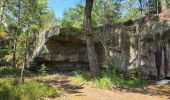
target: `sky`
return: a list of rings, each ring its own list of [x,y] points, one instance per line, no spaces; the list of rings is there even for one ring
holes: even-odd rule
[[[48,0],[48,5],[50,9],[53,9],[57,18],[62,18],[63,16],[63,14],[66,8],[67,10],[69,7],[73,7],[81,0]]]

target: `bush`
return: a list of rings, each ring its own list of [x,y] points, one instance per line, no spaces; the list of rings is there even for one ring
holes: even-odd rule
[[[15,77],[20,76],[21,72],[21,70],[16,68],[10,67],[0,67],[0,77],[9,76],[7,77],[11,76]],[[26,76],[30,75],[30,72],[29,71],[24,71],[24,75],[28,75]]]
[[[32,81],[27,81],[24,83],[22,83],[22,84],[15,81],[14,81],[5,80],[0,82],[0,100],[35,100],[42,97],[52,97],[56,95],[57,91],[50,85],[45,84],[43,83],[39,83],[35,81],[31,80]]]
[[[144,70],[142,66],[140,66],[135,68],[134,68],[131,70],[129,72],[130,77],[135,78],[141,78],[142,79],[144,74]]]
[[[118,70],[115,71],[114,69],[107,69],[102,71],[102,75],[99,77],[92,77],[89,72],[85,72],[80,74],[77,74],[75,75],[71,78],[72,82],[77,84],[78,82],[78,84],[84,81],[90,82],[93,86],[100,88],[110,89],[114,87],[128,88],[133,87],[142,87],[148,84],[147,83],[146,81],[135,78],[130,78],[126,72],[122,72]]]
[[[46,69],[47,69],[45,65],[46,64],[43,64],[40,66],[40,70],[38,71],[40,75],[45,75],[46,73]]]
[[[7,48],[3,48],[5,49],[0,49],[0,58],[2,59],[5,55],[9,54],[12,50],[11,50]]]

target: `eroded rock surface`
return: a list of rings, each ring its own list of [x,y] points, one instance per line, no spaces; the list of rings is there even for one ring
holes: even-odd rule
[[[122,70],[127,71],[136,68],[143,72],[144,76],[151,76],[149,77],[155,76],[159,78],[170,76],[170,28],[168,20],[162,20],[157,16],[152,17],[145,17],[139,20],[130,23],[126,23],[111,25],[105,25],[94,28],[94,35],[96,43],[96,49],[101,67],[108,67],[115,66]],[[35,49],[34,53],[32,57],[36,63],[40,65],[40,64],[45,63],[49,69],[72,70],[88,67],[88,60],[85,42],[85,37],[83,32],[70,28],[59,28],[55,27],[45,33],[45,35],[40,35],[44,38],[43,42],[39,39],[38,43],[42,45],[38,46],[39,50]],[[36,50],[40,52],[35,52]]]

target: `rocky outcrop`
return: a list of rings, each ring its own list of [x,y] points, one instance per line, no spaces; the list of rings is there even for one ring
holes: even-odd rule
[[[139,71],[143,72],[143,76],[155,76],[160,78],[170,76],[170,28],[168,20],[162,20],[157,16],[152,17],[145,17],[139,20],[135,21],[130,21],[126,23],[111,25],[105,25],[94,28],[94,35],[96,43],[96,49],[101,67],[110,67],[114,66],[122,70],[126,71],[140,68]],[[86,68],[88,67],[88,60],[84,36],[81,31],[71,28],[55,28],[55,27],[45,33],[47,35],[41,35],[45,39],[38,42],[43,44],[36,48],[31,59],[39,65],[43,63],[47,65],[49,69],[64,70],[70,70]],[[59,31],[54,31],[57,29]]]
[[[128,70],[141,68],[140,69],[139,71],[142,71],[144,76],[156,76],[157,78],[170,77],[170,49],[170,30],[169,21],[167,20],[160,20],[158,15],[153,17],[146,17],[140,20],[129,23],[129,22],[117,25],[109,25],[98,27],[95,32],[96,36],[101,36],[97,39],[101,40],[107,49],[105,49],[105,53],[108,57],[105,56],[105,60],[103,60],[103,66],[107,66],[108,64],[107,59],[109,58],[113,63],[114,61],[114,66],[118,67],[118,68],[126,71]]]
[[[59,70],[65,71],[83,69],[87,69],[88,67],[88,60],[86,48],[84,38],[82,35],[82,33],[75,29],[69,28],[60,28],[54,27],[53,29],[45,33],[46,34],[50,34],[51,32],[54,33],[50,36],[46,36],[48,37],[46,39],[44,34],[40,36],[44,38],[36,43],[41,44],[37,49],[35,49],[34,53],[31,59],[33,60],[31,63],[31,68],[38,68],[35,66],[40,66],[41,64],[45,64],[48,68],[48,70],[56,70],[61,71]],[[58,31],[55,31],[56,30]]]
[[[27,61],[29,66],[27,67],[34,66],[30,64],[33,64],[35,62],[35,58],[39,56],[44,50],[45,44],[51,36],[58,35],[59,33],[59,28],[55,27],[56,28],[53,28],[48,31],[40,33],[34,35],[32,41],[33,39],[33,45],[35,45],[35,49],[34,49],[32,54],[30,56],[28,60],[29,61]]]

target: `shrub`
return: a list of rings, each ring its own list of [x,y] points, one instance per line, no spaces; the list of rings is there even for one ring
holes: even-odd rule
[[[135,78],[139,78],[140,76],[141,80],[144,74],[144,70],[142,66],[140,66],[135,68],[134,68],[131,70],[129,72],[130,77]]]
[[[45,75],[46,73],[46,69],[47,69],[45,65],[46,64],[43,64],[40,66],[40,70],[38,71],[40,75]]]
[[[27,82],[20,84],[22,83],[17,83],[13,80],[14,81],[10,80],[11,81],[7,80],[3,80],[5,81],[0,81],[0,100],[35,100],[42,97],[52,97],[56,95],[57,91],[50,85],[45,84],[43,83],[39,83],[35,81],[31,80],[32,81],[25,81]]]
[[[10,76],[15,77],[20,76],[21,72],[21,70],[19,69],[7,66],[8,67],[0,67],[0,77],[3,77],[8,76],[9,77]],[[24,71],[24,75],[28,75],[26,76],[30,75],[30,72],[29,71]]]
[[[107,69],[102,71],[102,75],[99,77],[94,77],[90,76],[90,73],[88,72],[86,72],[79,74],[74,75],[71,79],[73,83],[77,84],[78,82],[78,84],[84,81],[90,82],[93,86],[100,88],[103,88],[110,89],[114,87],[128,88],[133,87],[142,87],[148,84],[147,83],[146,81],[135,78],[130,78],[126,72],[122,72],[118,70],[115,71],[114,69]]]
[[[11,66],[7,66],[5,67],[0,67],[0,77],[20,77],[21,73],[21,69],[17,68],[9,67]],[[34,74],[32,73],[31,73],[27,70],[24,71],[24,76],[30,76]]]

